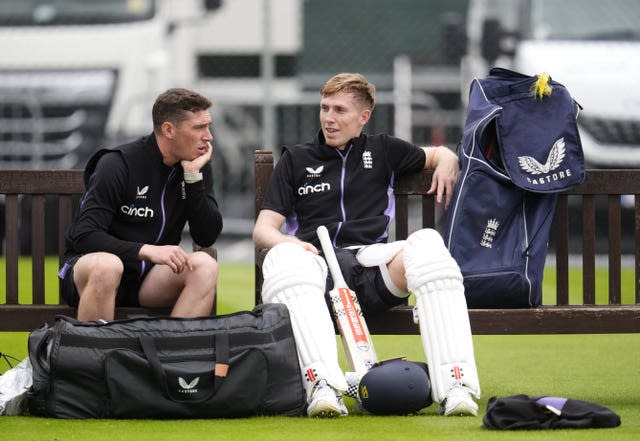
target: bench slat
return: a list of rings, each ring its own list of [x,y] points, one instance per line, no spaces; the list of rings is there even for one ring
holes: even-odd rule
[[[402,215],[396,216],[395,227],[395,237],[399,240],[405,240],[408,236],[408,221],[407,217],[408,209],[408,198],[406,194],[398,194],[395,198],[395,203],[396,213],[400,213]]]
[[[608,255],[609,267],[609,304],[621,304],[621,210],[620,195],[610,195],[608,198],[608,227],[609,251]]]
[[[75,318],[76,314],[75,308],[65,305],[0,305],[0,330],[5,331],[31,331],[38,328],[45,323],[49,325],[54,324],[56,316],[62,315]],[[133,307],[117,307],[115,317],[117,319],[123,319],[144,316],[168,316],[171,310],[164,308],[158,308],[152,309]]]
[[[83,174],[83,170],[2,170],[0,174],[0,194],[78,194],[78,190],[84,188]]]
[[[18,266],[19,244],[18,195],[7,195],[5,198],[5,242],[6,248],[5,252],[6,264],[6,302],[9,304],[18,304]]]
[[[636,194],[635,199],[635,219],[635,254],[636,258],[634,268],[635,266],[635,302],[640,304],[640,196]]]
[[[567,305],[569,302],[569,291],[568,270],[569,266],[568,257],[569,253],[568,234],[569,229],[568,208],[568,196],[559,194],[556,209],[553,230],[555,234],[556,260],[556,305]]]
[[[45,200],[44,195],[35,195],[32,197],[31,210],[32,233],[31,238],[32,266],[32,288],[33,296],[32,303],[40,305],[45,303],[45,287],[44,283],[45,277],[44,265],[45,255]]]
[[[60,268],[62,265],[65,247],[65,235],[71,223],[72,217],[72,195],[60,195],[58,202],[58,226],[57,235],[59,266]]]
[[[422,196],[421,201],[422,199],[422,228],[435,228],[436,220],[435,212],[436,210],[434,198],[430,196]]]
[[[473,334],[478,335],[521,334],[580,334],[603,333],[640,333],[640,305],[624,305],[578,306],[571,306],[546,306],[530,309],[478,309],[468,310]],[[371,334],[385,334],[392,335],[419,334],[419,328],[413,321],[413,314],[411,308],[400,306],[368,319],[367,323]]]
[[[584,182],[576,187],[570,189],[564,192],[578,195],[589,194],[640,194],[640,182],[638,178],[640,174],[640,169],[589,169],[586,174]]]
[[[583,300],[584,304],[595,304],[595,235],[596,228],[595,225],[595,199],[593,195],[584,195],[583,200],[583,206],[582,219],[583,225],[582,248],[583,288]]]

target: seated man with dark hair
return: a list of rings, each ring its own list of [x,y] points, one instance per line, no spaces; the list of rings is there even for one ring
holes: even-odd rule
[[[89,161],[85,171],[86,188],[78,215],[67,232],[65,262],[60,272],[62,297],[71,305],[78,306],[78,320],[114,319],[114,306],[172,307],[172,317],[209,316],[213,305],[218,270],[216,261],[206,252],[186,253],[179,245],[186,222],[192,238],[199,246],[208,247],[215,242],[222,229],[222,217],[213,194],[211,117],[208,110],[212,104],[208,99],[190,90],[175,88],[159,95],[152,109],[153,133],[130,143],[97,152]]]

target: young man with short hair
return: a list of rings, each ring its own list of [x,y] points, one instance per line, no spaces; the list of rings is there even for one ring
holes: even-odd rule
[[[399,304],[411,293],[415,294],[423,344],[429,363],[433,399],[442,405],[444,415],[477,415],[477,405],[470,395],[480,396],[480,391],[461,274],[437,231],[426,229],[415,232],[405,241],[387,243],[388,229],[394,210],[393,185],[397,176],[417,172],[422,169],[434,169],[433,180],[428,193],[436,194],[436,201],[448,207],[459,170],[457,156],[446,147],[420,147],[388,135],[366,135],[362,130],[370,119],[375,103],[375,87],[361,74],[345,73],[334,76],[321,88],[320,115],[321,130],[311,142],[286,148],[275,168],[253,234],[256,248],[270,248],[263,265],[264,284],[262,290],[263,301],[285,303],[291,314],[301,367],[308,398],[308,415],[313,416],[334,416],[347,414],[341,398],[347,386],[339,365],[333,325],[325,298],[332,285],[324,260],[320,257],[316,228],[322,224],[328,228],[346,282],[358,295],[364,314],[384,310]]]

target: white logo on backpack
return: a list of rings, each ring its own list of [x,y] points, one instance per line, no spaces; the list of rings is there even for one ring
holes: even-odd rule
[[[566,154],[566,151],[564,138],[560,138],[554,143],[544,164],[542,164],[534,158],[530,156],[519,156],[518,159],[521,169],[532,175],[537,175],[533,178],[527,177],[527,181],[532,184],[544,184],[549,182],[563,180],[572,175],[571,168],[554,172],[554,170],[559,168]]]
[[[483,235],[480,242],[480,246],[487,248],[492,248],[493,241],[496,234],[499,226],[499,222],[494,218],[488,220]]]
[[[555,142],[550,151],[545,164],[542,164],[534,158],[530,156],[519,156],[518,159],[520,166],[524,171],[534,175],[545,174],[558,168],[565,156],[565,145],[564,138],[560,138]]]

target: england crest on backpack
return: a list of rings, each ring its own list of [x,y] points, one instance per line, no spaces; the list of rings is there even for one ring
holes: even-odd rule
[[[545,74],[530,76],[495,67],[486,79],[475,79],[470,86],[469,102],[459,156],[461,169],[447,216],[445,242],[463,274],[468,308],[519,308],[540,306],[542,299],[542,279],[550,230],[555,210],[558,193],[581,183],[584,178],[584,158],[576,121],[580,107],[564,86]]]

